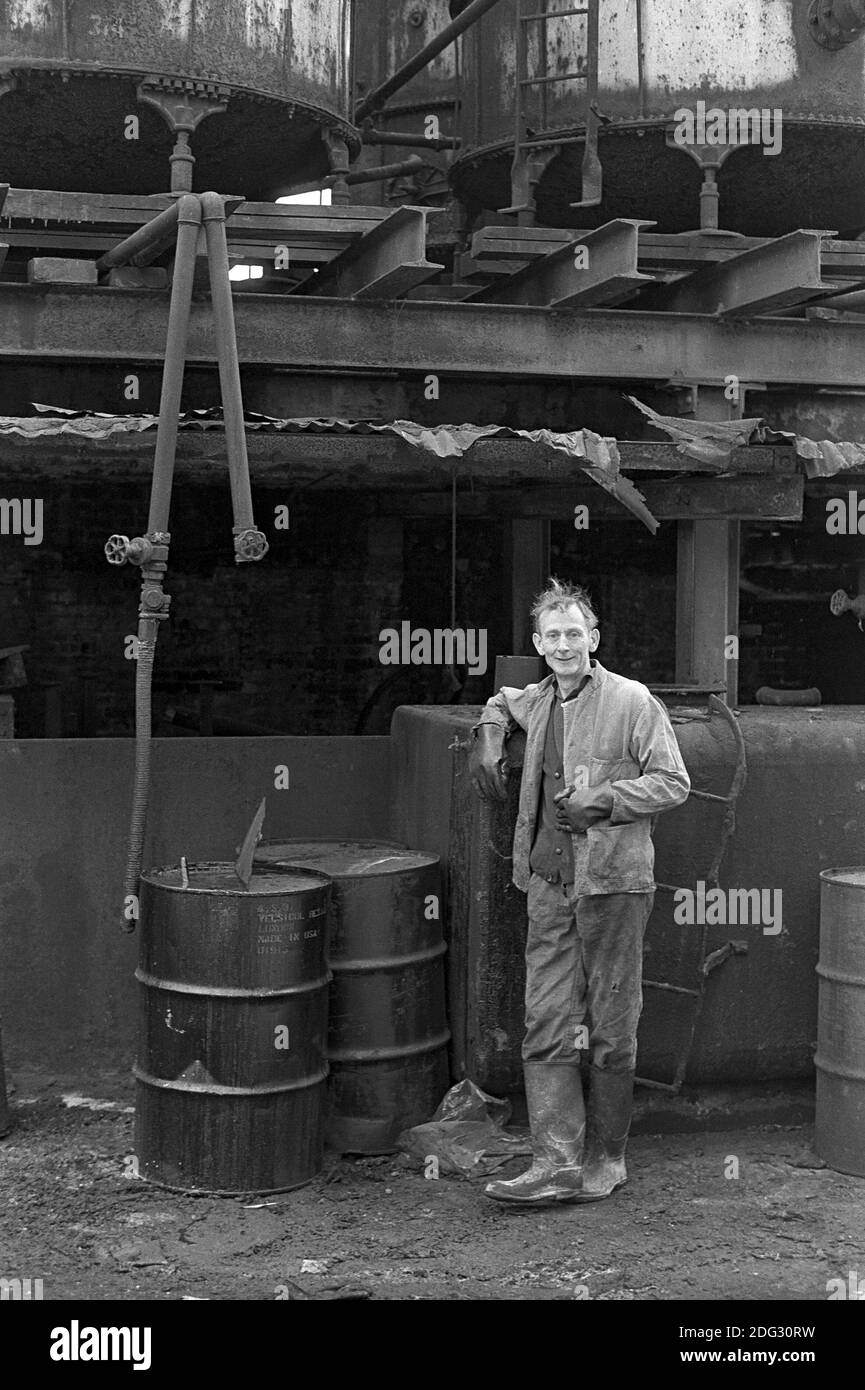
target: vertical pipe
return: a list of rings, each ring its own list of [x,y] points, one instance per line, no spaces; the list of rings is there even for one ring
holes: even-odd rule
[[[197,195],[187,194],[179,198],[177,241],[161,392],[148,525],[148,534],[167,532],[182,389],[196,254],[201,218],[201,206]]]
[[[208,255],[212,303],[218,350],[218,360],[235,531],[254,528],[239,366],[231,292],[224,206],[216,192],[206,192],[201,196]]]

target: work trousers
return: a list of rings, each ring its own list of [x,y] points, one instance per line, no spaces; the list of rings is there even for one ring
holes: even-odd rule
[[[637,1027],[642,1007],[642,962],[644,933],[653,904],[654,892],[622,893],[576,897],[572,885],[552,884],[533,872],[527,894],[529,926],[526,953],[526,1032],[522,1049],[523,1060],[578,1065],[583,1051],[588,1048],[593,1066],[614,1071],[632,1070],[635,1066]]]

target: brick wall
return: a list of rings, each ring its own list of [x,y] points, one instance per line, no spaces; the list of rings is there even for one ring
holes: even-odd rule
[[[353,733],[366,707],[363,732],[386,733],[393,707],[404,702],[448,702],[453,692],[440,669],[384,667],[379,660],[379,630],[408,619],[414,626],[450,627],[450,524],[447,518],[402,521],[400,494],[330,492],[318,487],[254,487],[255,516],[270,538],[271,552],[260,565],[234,565],[227,480],[213,487],[179,481],[171,514],[172,545],[166,590],[172,597],[171,615],[160,631],[155,674],[154,714],[157,732],[170,734],[173,725],[160,723],[167,707],[197,708],[197,679],[225,680],[239,687],[215,693],[214,714],[292,734]],[[44,499],[44,538],[41,546],[25,546],[18,536],[0,536],[0,645],[27,643],[28,688],[16,693],[18,735],[40,737],[44,729],[42,685],[60,683],[64,735],[80,733],[81,677],[89,678],[95,714],[92,733],[105,737],[133,731],[135,664],[124,657],[125,636],[136,631],[140,573],[135,567],[111,568],[101,550],[110,533],[140,534],[146,524],[149,484],[138,481],[96,483],[16,478],[16,495]],[[509,619],[501,572],[502,526],[493,520],[462,529],[459,536],[457,626],[490,626],[490,673],[467,686],[466,700],[487,698],[496,651],[506,648]],[[274,507],[290,505],[290,530],[274,531]]]
[[[639,523],[606,521],[577,532],[571,523],[554,523],[551,529],[551,567],[560,579],[580,583],[588,588],[600,622],[601,639],[597,655],[606,668],[647,683],[673,683],[675,673],[676,551],[676,523],[662,522],[655,537]]]

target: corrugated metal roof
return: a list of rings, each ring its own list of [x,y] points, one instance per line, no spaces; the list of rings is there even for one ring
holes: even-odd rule
[[[447,424],[429,426],[403,420],[383,422],[298,417],[283,419],[249,412],[245,418],[246,429],[271,432],[360,434],[393,433],[410,445],[428,451],[441,458],[461,457],[479,440],[494,437],[526,439],[564,452],[571,457],[582,471],[636,516],[654,533],[658,525],[637,488],[620,471],[620,459],[616,440],[585,429],[562,433],[546,429],[527,431],[497,425]],[[37,415],[25,417],[0,417],[0,434],[18,434],[29,440],[63,434],[102,440],[119,433],[138,433],[158,427],[158,415],[116,415],[76,411],[34,403]],[[223,429],[222,411],[218,408],[190,411],[180,416],[180,429]]]

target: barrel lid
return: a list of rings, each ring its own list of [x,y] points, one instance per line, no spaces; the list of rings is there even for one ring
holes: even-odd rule
[[[379,840],[324,839],[320,840],[292,839],[281,841],[270,841],[261,843],[256,852],[254,863],[259,869],[268,864],[312,865],[332,878],[385,875],[391,873],[403,873],[408,870],[439,865],[438,856],[410,849],[398,843]]]
[[[854,867],[828,868],[820,872],[820,880],[847,884],[858,887],[865,887],[865,866],[852,866]]]
[[[182,892],[221,893],[239,896],[286,895],[306,890],[319,889],[331,882],[329,876],[313,867],[308,869],[293,869],[289,872],[253,872],[248,889],[244,888],[237,877],[233,863],[205,862],[187,865],[188,885],[184,888],[180,866],[171,866],[149,870],[141,875],[142,881],[161,888],[175,889]]]

